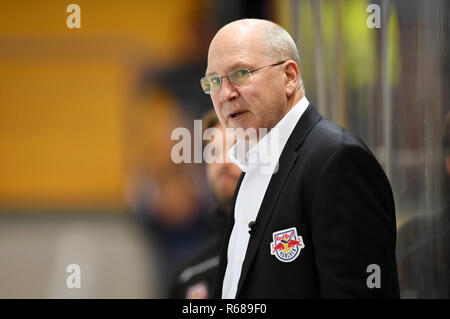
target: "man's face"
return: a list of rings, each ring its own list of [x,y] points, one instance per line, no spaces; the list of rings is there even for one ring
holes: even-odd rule
[[[226,134],[226,130],[219,124],[216,128],[220,129],[222,133],[223,139],[215,138],[210,142],[211,147],[217,150],[222,150],[222,154],[217,154],[217,161],[212,163],[208,163],[206,167],[207,177],[210,186],[216,199],[220,202],[224,210],[228,210],[240,175],[241,171],[237,166],[229,161],[227,154],[227,145],[231,146],[234,142],[234,135]]]
[[[251,74],[252,79],[245,84],[239,85],[232,84],[227,77],[223,78],[220,90],[211,94],[211,98],[218,117],[224,126],[232,128],[241,128],[245,130],[250,127],[255,129],[264,128],[270,129],[275,126],[278,122],[287,112],[287,101],[284,84],[283,65],[263,68]],[[247,69],[252,70],[265,65],[276,63],[281,61],[274,61],[262,53],[263,43],[259,32],[254,28],[250,30],[244,27],[235,26],[233,28],[219,31],[211,43],[208,55],[208,64],[206,75],[225,75],[232,71],[239,69]]]

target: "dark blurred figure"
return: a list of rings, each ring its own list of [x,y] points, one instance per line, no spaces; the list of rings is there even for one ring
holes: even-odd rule
[[[450,267],[449,258],[449,238],[450,194],[450,112],[447,112],[445,119],[443,141],[443,149],[445,166],[444,201],[444,210],[436,213],[422,214],[414,217],[407,221],[399,228],[397,240],[398,242],[398,255],[399,276],[402,298],[449,298],[450,284],[449,271]]]
[[[219,261],[219,255],[223,237],[226,222],[231,202],[237,182],[241,173],[240,169],[229,161],[227,155],[227,145],[232,146],[234,143],[234,136],[226,134],[226,130],[221,125],[214,110],[210,110],[203,118],[203,132],[210,128],[217,128],[222,132],[223,140],[214,137],[208,144],[213,149],[223,151],[215,154],[217,159],[214,162],[206,164],[207,179],[218,205],[214,213],[211,217],[215,226],[215,233],[202,247],[191,256],[183,262],[171,285],[168,298],[204,299],[210,298],[211,295]]]

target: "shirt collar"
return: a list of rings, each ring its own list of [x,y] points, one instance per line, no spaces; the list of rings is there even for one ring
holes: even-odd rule
[[[272,174],[287,141],[298,121],[310,103],[305,96],[265,135],[263,136],[258,143],[252,146],[249,144],[248,140],[239,140],[228,152],[230,160],[240,168],[244,172],[254,171],[255,169],[260,168],[262,173],[265,172]],[[245,154],[245,156],[238,156],[241,154]]]

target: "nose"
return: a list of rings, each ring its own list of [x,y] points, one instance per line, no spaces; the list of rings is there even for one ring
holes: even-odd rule
[[[231,101],[237,97],[238,93],[236,89],[229,80],[228,77],[224,77],[222,80],[221,86],[219,90],[219,98],[221,103],[223,103]]]

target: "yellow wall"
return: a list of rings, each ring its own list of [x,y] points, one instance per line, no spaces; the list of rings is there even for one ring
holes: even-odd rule
[[[0,209],[7,207],[27,207],[37,205],[68,205],[75,206],[92,205],[121,206],[123,202],[123,189],[126,149],[124,134],[125,119],[124,114],[131,85],[130,78],[137,63],[144,62],[158,65],[174,63],[180,55],[179,47],[202,1],[185,0],[169,1],[90,1],[3,1],[0,5]],[[81,8],[82,27],[79,31],[66,28],[66,5],[76,2]]]
[[[73,35],[94,36],[109,36],[125,38],[132,42],[138,42],[150,50],[158,59],[162,59],[173,56],[178,49],[178,45],[189,32],[187,27],[192,21],[200,7],[201,0],[181,0],[171,1],[149,0],[118,0],[114,1],[100,0],[84,0],[66,1],[44,0],[40,1],[30,0],[15,0],[13,1],[2,1],[0,5],[0,37],[15,37],[19,36],[36,37],[49,35],[56,36],[61,36],[68,41]],[[66,7],[73,2],[81,7],[81,29],[69,29],[66,25],[66,20],[69,15],[66,11]]]

